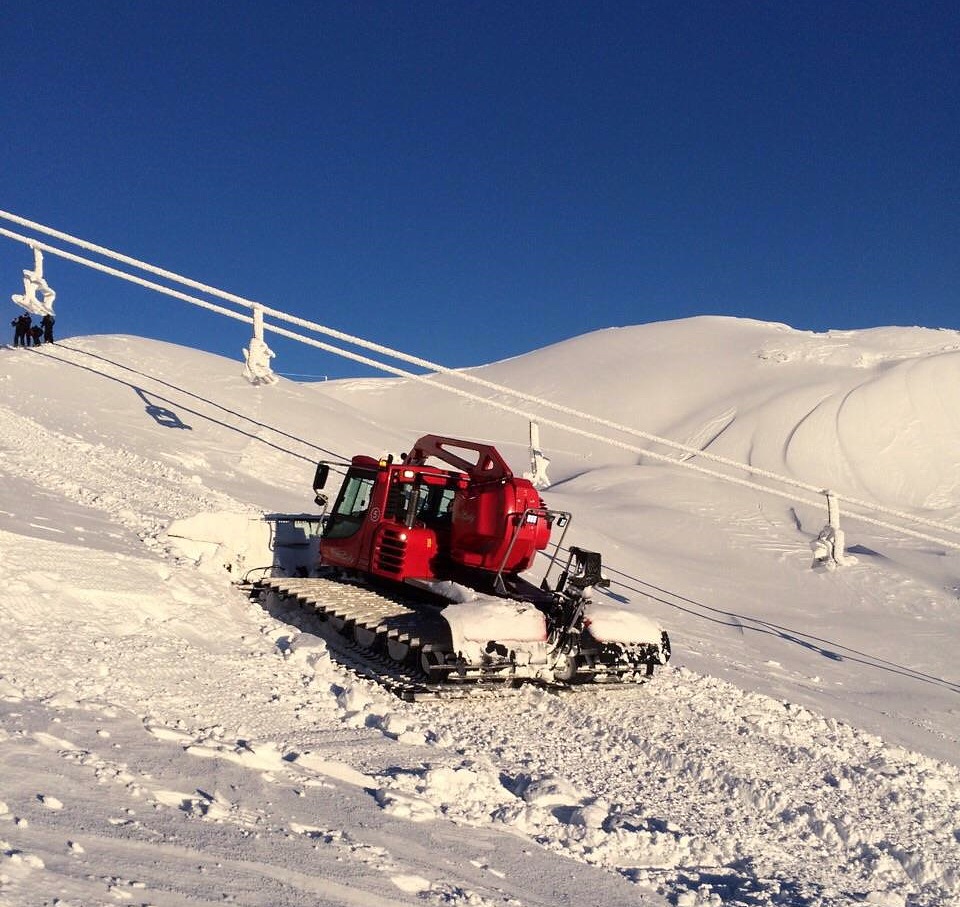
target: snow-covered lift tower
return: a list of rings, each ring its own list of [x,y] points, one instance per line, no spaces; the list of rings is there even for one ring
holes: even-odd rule
[[[543,454],[540,446],[539,427],[538,422],[531,421],[529,425],[531,472],[523,475],[529,479],[534,486],[541,490],[547,488],[551,484],[547,472],[550,459]]]
[[[13,302],[31,314],[41,316],[53,316],[53,305],[56,294],[43,276],[43,258],[42,251],[36,247],[32,247],[34,254],[34,269],[23,269],[24,290],[22,294],[13,294],[11,298]]]
[[[276,355],[263,340],[263,307],[255,304],[252,308],[253,318],[253,335],[248,348],[243,349],[244,360],[243,375],[250,383],[255,385],[276,383],[279,379],[273,372],[269,361]]]
[[[835,493],[828,489],[823,492],[826,497],[828,510],[828,521],[811,545],[813,553],[813,569],[835,570],[837,566],[845,566],[857,563],[857,558],[845,553],[845,533],[840,527],[839,498]]]

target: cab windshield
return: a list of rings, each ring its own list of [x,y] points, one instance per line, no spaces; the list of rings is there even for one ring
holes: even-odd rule
[[[364,472],[348,474],[333,510],[326,524],[323,535],[327,539],[346,538],[356,533],[361,527],[368,511],[375,481],[375,474]]]

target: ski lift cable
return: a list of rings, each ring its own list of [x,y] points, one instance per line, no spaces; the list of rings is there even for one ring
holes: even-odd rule
[[[248,324],[253,323],[253,316],[243,314],[146,279],[24,236],[0,227],[0,235],[31,245],[75,263],[80,264],[146,288]],[[397,368],[351,351],[342,349],[333,345],[267,324],[264,324],[265,329],[316,347],[339,356],[403,377],[417,378],[422,376]],[[475,397],[472,398],[483,402],[483,398]]]
[[[264,324],[265,330],[396,376],[409,379],[527,419],[537,419],[543,424],[634,453],[643,454],[655,460],[676,465],[677,461],[673,457],[646,450],[640,447],[529,412],[518,411],[515,406],[473,394],[466,390],[444,384],[427,375],[421,375],[274,325]],[[85,266],[246,323],[252,323],[252,317],[236,312],[98,262],[93,261],[44,243],[36,243],[43,250]],[[791,492],[763,485],[723,473],[696,464],[682,463],[684,467],[697,473],[791,501],[817,507],[819,502],[800,497]],[[850,511],[849,518],[945,547],[960,550],[959,543],[872,518]],[[23,242],[32,241],[0,227],[0,235]]]
[[[0,226],[0,235],[29,245],[68,260],[139,285],[148,289],[156,291],[246,323],[253,323],[253,317],[188,295],[179,291],[114,268],[108,265],[85,258],[34,239],[17,234]]]
[[[507,393],[516,398],[637,437],[759,476],[819,494],[823,492],[822,488],[736,461],[591,414],[498,384],[447,366],[391,348],[279,310],[172,272],[0,209],[0,217],[106,257],[248,308],[260,306],[263,314],[368,350],[501,393]],[[846,503],[857,503],[851,499],[845,498]],[[868,501],[864,506],[873,507]]]
[[[19,224],[164,278],[248,308],[259,306],[263,314],[368,350],[499,393],[506,393],[518,399],[660,445],[759,477],[821,495],[827,492],[824,488],[669,439],[552,401],[492,382],[478,376],[391,348],[270,307],[194,280],[4,211],[0,210],[0,216]],[[877,511],[951,532],[959,532],[958,528],[942,522],[919,517],[871,502],[843,495],[844,504]]]
[[[633,453],[640,453],[662,462],[676,465],[677,461],[669,455],[655,453],[633,445],[532,413],[518,411],[515,406],[487,398],[479,397],[460,388],[454,388],[437,381],[429,376],[411,372],[346,351],[338,351],[343,355],[368,365],[372,365],[396,376],[412,379],[425,384],[527,419],[537,418],[541,423],[593,440],[612,445]],[[779,497],[797,503],[820,507],[822,502],[801,497],[792,492],[764,485],[694,464],[684,463],[684,467],[706,476]],[[946,539],[880,520],[855,512],[847,512],[848,518],[906,535],[951,549],[960,550],[960,542]],[[325,343],[276,326],[265,324],[265,329],[286,337],[329,351],[336,349]],[[950,530],[957,531],[955,527],[945,526]]]
[[[438,364],[286,313],[196,281],[0,210],[0,216],[38,231],[140,269],[249,308],[259,306],[264,314],[369,350],[478,385],[547,408],[737,469],[753,475],[819,494],[826,493],[822,488],[629,427]],[[419,380],[445,391],[598,441],[729,482],[794,500],[795,496],[777,489],[744,480],[700,466],[546,418],[537,413],[519,413],[516,408],[369,358],[265,323],[266,330],[395,375]],[[246,323],[252,323],[253,318],[94,261],[89,260],[25,236],[0,228],[1,235],[131,282]],[[844,503],[951,532],[959,532],[960,528],[874,503],[844,496]],[[939,538],[878,521],[849,510],[849,517],[950,547],[956,546]],[[810,500],[796,499],[809,505]]]

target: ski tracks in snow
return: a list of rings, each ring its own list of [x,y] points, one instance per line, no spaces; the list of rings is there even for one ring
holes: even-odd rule
[[[140,725],[136,718],[103,703],[38,702],[22,697],[10,683],[0,684],[0,701],[6,712],[0,739],[0,766],[10,792],[0,804],[0,904],[50,903],[78,907],[116,903],[187,905],[216,902],[301,907],[398,907],[402,904],[450,905],[454,907],[571,907],[584,902],[578,878],[599,882],[602,903],[623,907],[635,903],[630,884],[611,885],[602,870],[571,874],[565,857],[540,858],[527,869],[530,851],[516,846],[516,838],[478,829],[475,835],[452,841],[441,822],[410,836],[404,819],[379,808],[370,794],[376,778],[304,748],[283,750],[273,742],[238,741],[219,727],[202,734],[164,724]],[[361,730],[351,731],[354,747],[381,761],[412,751],[383,735],[379,755]]]
[[[122,447],[97,444],[48,430],[40,424],[0,405],[0,449],[3,453],[0,469],[4,475],[29,477],[35,486],[109,515],[134,533],[149,547],[160,547],[157,537],[165,530],[171,518],[190,516],[198,512],[218,510],[253,511],[250,507],[203,486],[198,477],[156,460],[150,460]],[[70,462],[70,473],[64,474],[63,463]]]

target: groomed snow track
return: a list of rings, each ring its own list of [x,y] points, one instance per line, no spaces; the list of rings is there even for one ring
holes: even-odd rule
[[[450,649],[449,627],[436,609],[357,584],[321,578],[282,578],[264,578],[251,586],[251,596],[258,598],[269,608],[271,595],[280,603],[291,602],[317,618],[316,630],[327,644],[331,657],[357,675],[374,681],[405,701],[516,696],[520,684],[533,682],[558,692],[595,690],[638,685],[643,680],[564,684],[505,677],[459,679],[455,673],[444,681],[431,680],[418,666],[421,654]],[[391,656],[399,651],[406,653],[402,660]]]

